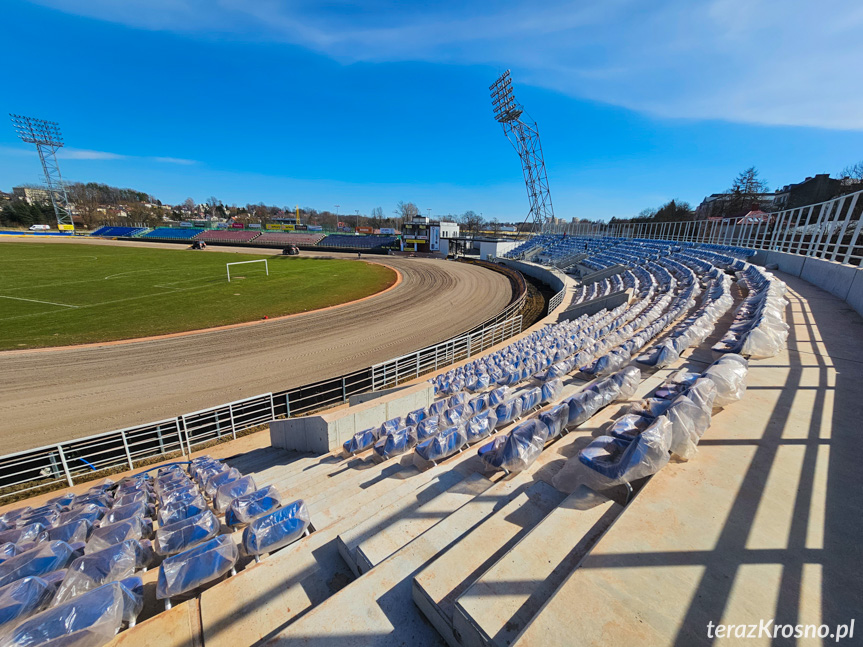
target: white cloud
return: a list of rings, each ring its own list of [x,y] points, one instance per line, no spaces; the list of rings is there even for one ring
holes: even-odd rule
[[[152,157],[150,158],[146,158],[158,162],[163,163],[183,165],[192,165],[197,164],[197,161],[195,160],[181,158],[169,157]]]
[[[143,160],[162,164],[191,165],[197,164],[197,160],[164,156],[140,156],[121,154],[111,152],[64,147],[59,150],[57,154],[60,159],[73,160],[94,160],[98,161],[111,160]],[[33,147],[0,146],[0,154],[20,156],[24,155],[28,156],[36,154]]]
[[[597,0],[586,2],[501,0],[495,3],[448,0],[435,3],[407,3],[396,0],[331,0],[322,11],[314,0],[283,2],[273,0],[31,0],[56,9],[144,29],[295,43],[344,62],[430,61],[458,64],[482,64],[513,68],[516,82],[531,83],[578,97],[587,98],[669,118],[716,119],[751,123],[863,130],[863,89],[854,75],[863,54],[863,5],[845,0],[709,0],[658,0],[648,3],[631,0]]]
[[[113,160],[128,159],[128,156],[109,152],[64,147],[58,152],[58,156],[63,159],[86,160]]]

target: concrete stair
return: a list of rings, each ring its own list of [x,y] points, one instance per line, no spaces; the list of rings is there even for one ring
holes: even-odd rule
[[[566,577],[578,567],[584,557],[623,510],[622,506],[610,501],[589,510],[579,510],[575,508],[576,496],[570,495],[515,546],[462,593],[455,602],[452,618],[453,633],[462,647],[508,646],[536,615],[543,603],[551,597]]]

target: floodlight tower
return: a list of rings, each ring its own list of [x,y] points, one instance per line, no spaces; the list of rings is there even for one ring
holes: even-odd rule
[[[57,150],[64,146],[58,123],[19,115],[10,114],[13,125],[20,139],[25,142],[35,144],[38,152],[43,169],[47,188],[55,213],[59,230],[74,231],[74,225],[66,191],[62,178],[56,156]]]
[[[528,117],[526,122],[521,119],[523,115],[527,116],[522,106],[515,100],[511,85],[510,70],[506,70],[489,88],[491,96],[495,119],[502,125],[504,133],[516,150],[521,160],[525,182],[530,203],[530,211],[524,222],[530,217],[540,232],[553,221],[554,214],[540,141],[537,124]]]

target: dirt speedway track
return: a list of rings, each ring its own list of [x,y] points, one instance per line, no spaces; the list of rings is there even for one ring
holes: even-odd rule
[[[253,325],[184,336],[119,344],[50,350],[0,353],[0,455],[166,418],[266,392],[290,388],[360,369],[445,339],[466,330],[502,310],[511,298],[508,278],[473,265],[437,260],[371,256],[367,259],[385,264],[402,273],[402,283],[385,293],[336,308]],[[302,252],[307,255],[357,259],[349,254]],[[181,246],[140,243],[145,246],[169,247],[181,251]],[[279,251],[244,248],[251,252],[262,254]],[[58,239],[57,244],[78,244]],[[108,241],[85,241],[102,245]]]

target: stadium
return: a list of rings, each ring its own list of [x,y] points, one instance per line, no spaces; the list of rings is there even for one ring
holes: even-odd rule
[[[863,412],[863,191],[854,185],[826,200],[730,217],[569,224],[555,219],[538,130],[515,100],[508,70],[490,87],[495,119],[519,154],[530,206],[525,225],[508,236],[430,232],[432,221],[418,214],[397,233],[352,230],[314,231],[133,222],[78,228],[54,155],[63,146],[56,123],[12,115],[22,140],[37,147],[57,230],[0,230],[0,410],[5,448],[0,456],[0,645],[150,646],[355,645],[480,647],[578,645],[701,645],[805,641],[855,644],[863,569],[859,422]]]

